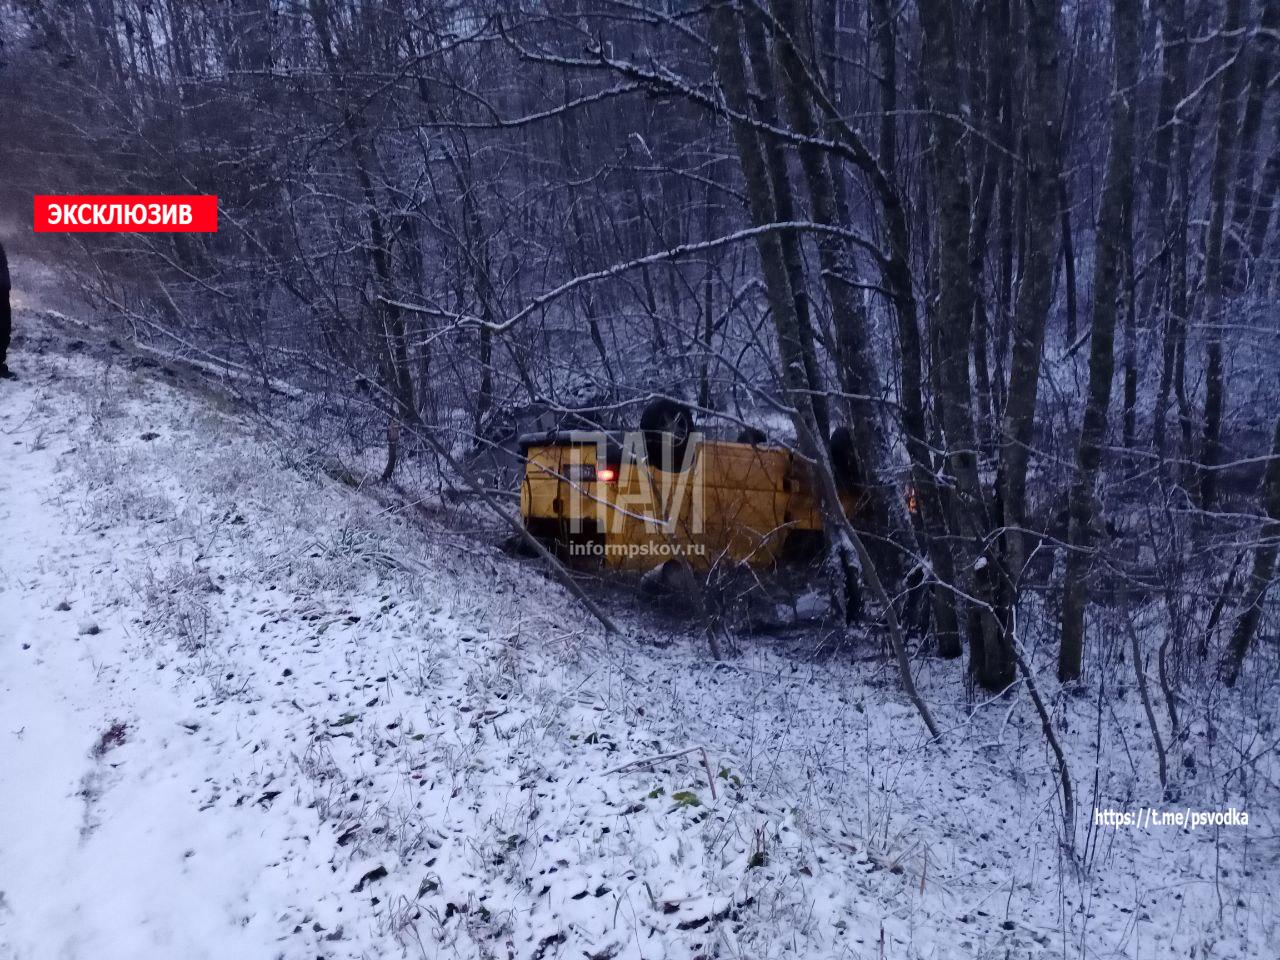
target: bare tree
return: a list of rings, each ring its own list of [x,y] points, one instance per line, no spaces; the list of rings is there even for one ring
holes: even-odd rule
[[[1058,669],[1059,680],[1067,682],[1080,677],[1084,642],[1084,616],[1089,594],[1087,583],[1096,518],[1095,487],[1106,433],[1114,363],[1114,336],[1123,265],[1131,240],[1131,219],[1133,180],[1133,93],[1136,82],[1140,5],[1134,0],[1115,0],[1112,19],[1114,76],[1111,101],[1111,137],[1097,233],[1090,343],[1089,387],[1077,451],[1077,475],[1070,491],[1070,522]]]

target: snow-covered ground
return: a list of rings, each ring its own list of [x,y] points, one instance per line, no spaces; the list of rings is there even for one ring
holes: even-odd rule
[[[919,660],[920,682],[948,735],[933,745],[870,643],[854,655],[807,660],[747,637],[737,658],[715,664],[695,634],[664,634],[613,596],[625,635],[609,638],[536,568],[501,554],[484,534],[436,522],[330,480],[276,432],[210,391],[192,392],[108,352],[68,350],[64,331],[40,340],[46,352],[15,357],[22,381],[0,384],[0,958],[184,958],[763,958],[1280,957],[1276,823],[1275,702],[1250,705],[1255,721],[1232,721],[1233,702],[1219,702],[1219,727],[1195,722],[1177,803],[1160,800],[1143,712],[1132,689],[1099,718],[1092,698],[1055,698],[1081,807],[1076,857],[1063,855],[1056,771],[1024,691],[975,708],[965,695],[960,664]],[[1249,828],[1116,830],[1089,827],[1097,805],[1248,809]],[[57,321],[28,310],[26,328]]]

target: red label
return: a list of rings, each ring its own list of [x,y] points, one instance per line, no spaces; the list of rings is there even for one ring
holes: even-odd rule
[[[59,196],[35,195],[34,200],[34,232],[217,232],[217,197],[197,195],[148,196],[128,195]]]

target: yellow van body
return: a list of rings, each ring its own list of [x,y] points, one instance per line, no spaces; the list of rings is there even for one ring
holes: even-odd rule
[[[543,442],[533,439],[524,446],[526,461],[521,490],[521,513],[526,528],[572,560],[595,560],[614,570],[646,571],[678,557],[686,559],[696,571],[727,564],[766,568],[799,552],[811,552],[821,541],[822,520],[810,492],[808,466],[788,450],[775,445],[693,440],[683,472],[655,470],[643,458],[604,454],[597,434],[563,435]],[[845,510],[856,509],[861,497],[847,496]]]

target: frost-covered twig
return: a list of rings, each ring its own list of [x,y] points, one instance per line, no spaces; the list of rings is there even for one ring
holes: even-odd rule
[[[1025,677],[1028,691],[1040,719],[1043,731],[1057,762],[1062,790],[1064,829],[1067,849],[1074,852],[1075,815],[1073,787],[1064,751],[1054,730],[1051,718],[1035,684],[1034,677],[1025,655],[1025,650],[1018,636],[1016,628],[1010,631],[1014,656],[1018,667]]]
[[[1131,649],[1137,683],[1142,703],[1152,734],[1157,755],[1158,771],[1162,791],[1167,789],[1168,784],[1167,769],[1167,756],[1152,704],[1143,663],[1141,645],[1137,632],[1129,616],[1125,615],[1123,619],[1131,640]]]
[[[682,750],[633,760],[606,771],[604,775],[616,774],[630,769],[651,766],[661,762],[678,758],[700,750],[704,752],[705,761],[705,749],[699,746],[692,746]]]

